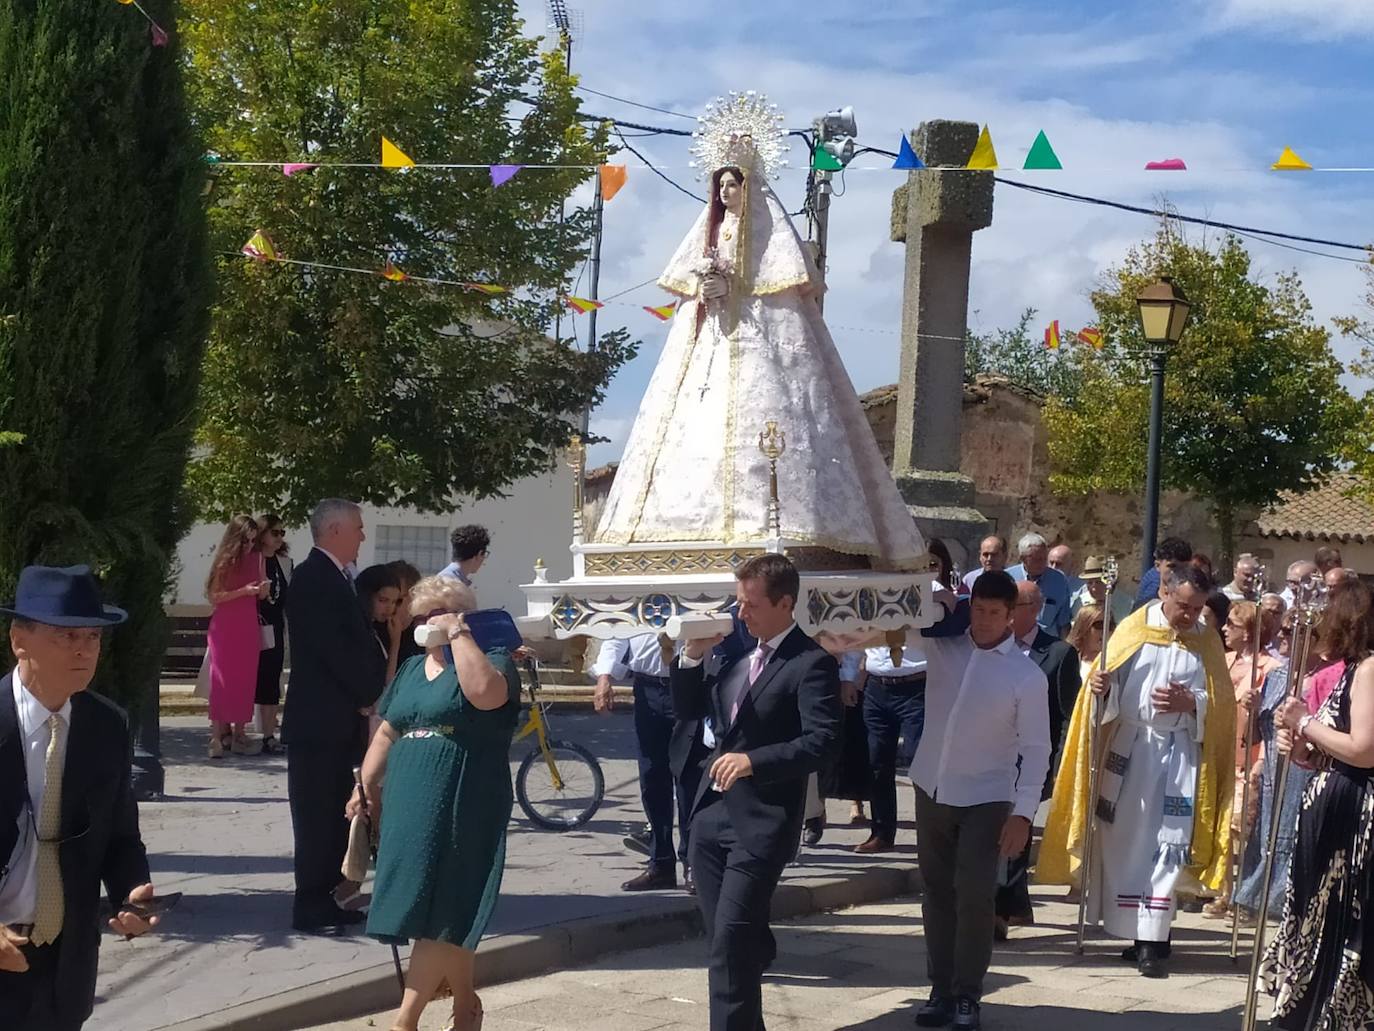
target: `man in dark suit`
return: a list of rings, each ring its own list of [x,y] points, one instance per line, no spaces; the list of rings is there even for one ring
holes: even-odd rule
[[[285,705],[283,737],[288,746],[288,790],[294,834],[295,895],[292,926],[299,931],[332,933],[364,921],[364,913],[340,908],[332,893],[342,880],[341,865],[347,846],[348,825],[343,814],[354,784],[352,768],[361,762],[367,724],[362,711],[376,703],[385,685],[386,659],[357,600],[350,571],[365,537],[361,512],[356,503],[329,498],[317,505],[309,520],[315,548],[295,570],[287,602],[292,654],[291,673]]]
[[[818,771],[838,746],[841,709],[837,661],[799,629],[792,614],[800,591],[798,571],[786,557],[769,553],[746,561],[736,569],[738,616],[758,643],[748,656],[709,678],[702,662],[722,638],[688,642],[670,672],[675,711],[681,720],[709,720],[715,742],[693,805],[691,860],[709,945],[710,1031],[758,1031],[763,1028],[761,977],[776,956],[776,945],[769,926],[770,901],[783,869],[798,850],[808,775]]]
[[[1064,726],[1074,707],[1081,685],[1079,655],[1074,647],[1048,633],[1036,622],[1043,603],[1038,586],[1028,580],[1017,583],[1018,599],[1013,615],[1012,631],[1020,648],[1044,673],[1048,682],[1048,699],[1052,756],[1042,796],[1045,800],[1051,793]],[[1035,923],[1029,891],[1030,839],[1021,854],[1008,860],[1004,884],[1000,884],[997,896],[995,934],[1000,941],[1006,938],[1008,926],[1026,926]]]
[[[98,586],[87,566],[63,568],[29,567],[22,572],[14,605],[0,610],[13,618],[9,639],[18,664],[0,683],[0,1027],[8,1031],[77,1031],[92,1013],[100,936],[99,909],[102,882],[115,916],[107,922],[113,930],[128,937],[143,934],[159,921],[142,908],[156,905],[130,784],[129,735],[123,713],[105,698],[87,691],[98,664],[103,628],[124,622],[125,612],[101,603]]]

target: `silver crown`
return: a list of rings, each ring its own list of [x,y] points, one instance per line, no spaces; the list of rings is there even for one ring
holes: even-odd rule
[[[721,167],[732,165],[775,179],[788,163],[785,121],[775,104],[770,104],[765,96],[754,91],[732,92],[709,103],[698,121],[690,150],[694,158],[690,165],[698,169],[697,178],[704,179]]]

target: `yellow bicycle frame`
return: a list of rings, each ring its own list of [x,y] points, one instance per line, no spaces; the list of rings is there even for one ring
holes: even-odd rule
[[[548,745],[547,726],[543,713],[543,704],[532,698],[527,719],[513,738],[513,742],[519,742],[533,734],[537,740],[537,745],[549,769],[555,791],[561,791],[565,788],[554,757]]]

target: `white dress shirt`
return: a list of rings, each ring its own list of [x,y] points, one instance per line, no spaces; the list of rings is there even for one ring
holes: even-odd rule
[[[665,679],[669,674],[668,664],[663,660],[658,635],[647,632],[628,639],[614,639],[603,642],[596,661],[591,670],[594,677],[609,676],[614,680],[623,682],[638,674]]]
[[[31,809],[22,810],[19,816],[18,836],[14,850],[9,858],[9,874],[0,885],[0,925],[33,923],[36,919],[38,896],[37,869],[38,847],[36,825],[45,793],[46,755],[51,736],[48,721],[53,714],[24,687],[17,666],[12,675],[12,687],[18,719],[18,730],[24,755]],[[69,698],[57,713],[70,731],[71,703]],[[65,762],[66,734],[60,743],[61,761]]]
[[[927,662],[924,646],[926,640],[921,637],[919,631],[908,631],[904,642],[901,663],[894,666],[891,657],[891,649],[885,645],[864,649],[864,668],[869,675],[890,678],[904,678],[913,677],[926,672]]]
[[[1032,820],[1038,807],[1051,755],[1048,704],[1048,686],[1045,674],[1021,652],[1019,643],[1011,633],[995,648],[979,648],[966,633],[954,638],[925,638],[928,672],[925,708],[925,727],[910,770],[913,782],[938,803],[960,807],[1011,801],[1013,814]],[[1017,768],[1017,756],[1021,757],[1020,777]]]

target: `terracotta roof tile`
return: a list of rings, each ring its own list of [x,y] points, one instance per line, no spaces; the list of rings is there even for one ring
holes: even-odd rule
[[[1338,473],[1328,478],[1324,484],[1301,495],[1286,493],[1275,506],[1256,519],[1260,536],[1361,543],[1374,540],[1374,506],[1348,495],[1360,483],[1352,474]]]

